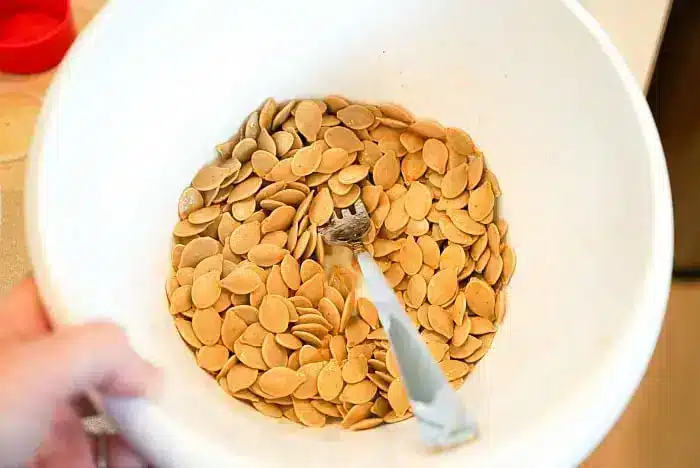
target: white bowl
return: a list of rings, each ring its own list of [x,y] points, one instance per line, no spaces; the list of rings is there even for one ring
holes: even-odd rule
[[[641,378],[657,336],[668,293],[672,252],[671,202],[663,152],[645,100],[618,53],[596,23],[576,2],[547,0],[393,0],[233,2],[229,0],[151,2],[124,0],[110,4],[76,44],[50,91],[32,153],[28,182],[29,244],[40,288],[59,323],[108,318],[123,324],[137,350],[166,369],[165,393],[159,402],[110,401],[107,406],[130,439],[162,466],[259,466],[354,467],[362,463],[379,466],[559,466],[576,464],[598,443],[617,418]],[[436,456],[421,449],[413,421],[355,434],[331,429],[310,430],[262,417],[222,393],[214,380],[199,370],[177,334],[165,306],[164,285],[178,196],[198,168],[214,155],[213,146],[237,129],[245,115],[267,97],[321,96],[334,92],[358,99],[398,102],[420,115],[468,130],[483,150],[504,191],[502,207],[519,260],[506,319],[491,351],[459,394],[481,424],[479,441]]]

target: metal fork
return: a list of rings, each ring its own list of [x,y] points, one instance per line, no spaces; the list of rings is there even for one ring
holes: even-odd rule
[[[410,403],[419,425],[419,430],[422,440],[432,449],[442,449],[475,439],[477,432],[476,423],[468,414],[401,305],[371,255],[365,250],[362,239],[370,228],[371,219],[362,201],[358,200],[350,207],[334,213],[328,227],[323,230],[321,234],[328,243],[349,246],[357,257],[369,295],[377,309],[380,321],[388,336],[399,366],[402,381],[407,391]]]

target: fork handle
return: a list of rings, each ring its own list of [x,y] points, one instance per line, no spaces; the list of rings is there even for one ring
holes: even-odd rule
[[[473,419],[468,416],[461,402],[447,380],[403,308],[372,257],[366,252],[360,252],[357,257],[365,282],[365,287],[378,311],[379,318],[388,335],[399,366],[403,383],[407,391],[411,405],[418,421],[422,439],[435,448],[449,446],[474,438],[476,434],[476,425]]]

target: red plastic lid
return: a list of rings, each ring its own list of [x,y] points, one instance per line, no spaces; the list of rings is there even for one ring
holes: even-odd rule
[[[62,59],[75,38],[75,29],[71,14],[68,0],[0,0],[0,71],[23,74],[38,73],[56,66]]]

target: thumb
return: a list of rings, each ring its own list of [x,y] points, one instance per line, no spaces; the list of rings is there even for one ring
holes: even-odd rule
[[[155,367],[144,360],[131,348],[123,331],[116,325],[108,323],[94,323],[60,329],[53,334],[22,346],[21,357],[17,362],[20,372],[28,370],[34,375],[17,376],[20,382],[25,382],[25,391],[31,391],[36,401],[58,402],[83,394],[89,390],[98,390],[102,395],[117,396],[148,396],[157,393],[161,377],[160,371]],[[37,379],[36,369],[41,369],[41,377]]]
[[[90,390],[96,390],[104,395],[117,396],[154,396],[160,389],[161,375],[159,370],[138,356],[129,345],[126,337],[118,326],[105,322],[62,328],[55,333],[33,341],[14,343],[0,349],[0,435],[0,458],[21,460],[34,451],[45,435],[56,409]]]

